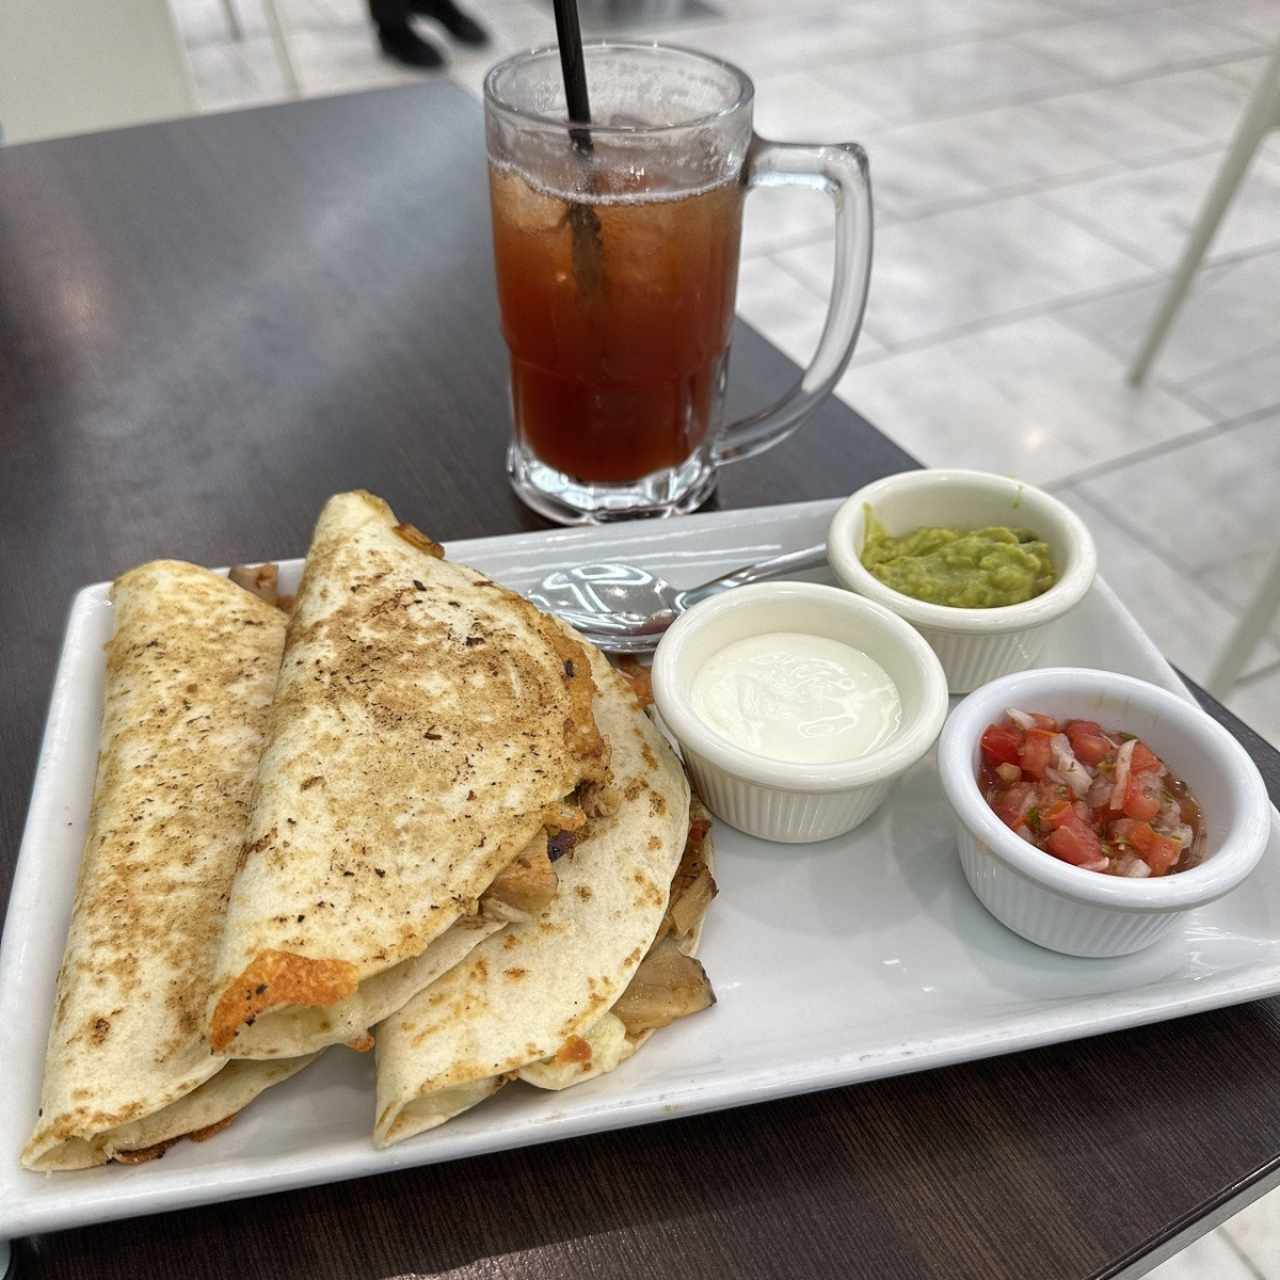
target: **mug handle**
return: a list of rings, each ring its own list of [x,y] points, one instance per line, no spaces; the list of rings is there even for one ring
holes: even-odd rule
[[[805,418],[838,382],[853,353],[867,301],[872,254],[873,224],[869,170],[866,153],[854,143],[820,145],[769,142],[757,136],[753,136],[744,172],[747,189],[793,185],[826,190],[835,203],[835,249],[834,280],[825,326],[814,355],[797,384],[773,405],[723,428],[712,445],[712,461],[717,465],[743,460],[765,451],[793,433]]]

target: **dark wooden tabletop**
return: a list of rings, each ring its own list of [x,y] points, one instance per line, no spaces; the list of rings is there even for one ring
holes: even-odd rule
[[[212,563],[302,555],[320,502],[333,491],[364,484],[441,541],[539,526],[508,492],[502,471],[507,428],[504,356],[494,311],[479,109],[459,89],[425,85],[0,150],[0,894],[7,897],[65,612],[74,589],[159,554]],[[1036,1277],[1040,1280],[1110,1275],[1268,1172],[1280,1157],[1274,1062],[1280,1059],[1280,1001],[1267,1001],[1163,1025],[814,1096],[333,1186],[36,1238],[20,1246],[23,1274],[35,1277],[336,1277],[458,1274],[468,1277]],[[738,506],[839,495],[913,461],[841,404],[831,401],[793,442],[725,473],[719,503]],[[746,329],[734,352],[735,398],[758,405],[796,376],[790,363]],[[1280,758],[1233,721],[1277,796]]]

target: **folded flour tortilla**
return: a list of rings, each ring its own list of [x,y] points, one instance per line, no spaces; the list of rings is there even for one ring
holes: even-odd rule
[[[539,859],[548,877],[547,834],[581,827],[608,775],[608,756],[592,715],[593,681],[585,651],[569,632],[482,575],[443,560],[441,548],[397,518],[384,501],[362,491],[334,496],[321,513],[306,562],[277,686],[240,869],[233,884],[209,1018],[214,1051],[247,1059],[291,1056],[342,1041],[367,1049],[368,1030],[461,960],[473,947],[523,913],[485,891],[519,859]]]
[[[234,1065],[212,1054],[204,1033],[204,1018],[220,936],[225,899],[243,841],[251,794],[285,636],[285,615],[219,575],[189,564],[158,560],[123,575],[113,586],[114,630],[108,649],[100,754],[88,831],[48,1042],[40,1115],[21,1162],[30,1169],[61,1170],[97,1165],[223,1122],[269,1086],[299,1071],[311,1058]]]
[[[609,1011],[624,993],[664,922],[672,882],[689,835],[691,794],[682,766],[634,700],[630,686],[592,649],[597,721],[610,747],[613,785],[622,795],[620,806],[555,863],[560,885],[556,897],[536,919],[516,924],[473,949],[466,959],[376,1028],[377,1092],[374,1142],[383,1147],[434,1127],[483,1100],[516,1075],[542,1087],[559,1088],[611,1069],[632,1053],[648,1034],[629,1039],[626,1026]]]

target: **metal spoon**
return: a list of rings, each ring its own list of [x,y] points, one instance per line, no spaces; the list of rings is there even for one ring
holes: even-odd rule
[[[624,653],[642,653],[654,650],[666,629],[688,608],[711,595],[736,587],[825,565],[827,557],[824,543],[743,567],[692,588],[680,590],[651,571],[619,562],[593,562],[551,572],[527,594],[531,602],[563,619],[603,650]]]

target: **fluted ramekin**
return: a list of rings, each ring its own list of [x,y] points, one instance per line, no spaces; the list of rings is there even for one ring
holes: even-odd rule
[[[1264,784],[1249,755],[1224,728],[1193,704],[1157,686],[1119,673],[1079,668],[1049,668],[1008,675],[974,692],[953,711],[939,740],[938,763],[943,787],[955,815],[961,867],[974,893],[998,920],[1030,941],[1059,952],[1084,957],[1122,956],[1150,946],[1190,909],[1206,905],[1235,889],[1257,865],[1270,836],[1271,810]],[[1010,706],[1063,719],[1081,718],[1140,737],[1186,782],[1201,805],[1206,827],[1207,853],[1198,867],[1158,878],[1134,879],[1111,876],[1073,866],[1021,839],[995,815],[979,790],[980,738],[987,724],[1000,720]]]
[[[712,813],[746,833],[784,843],[813,842],[842,834],[869,818],[886,798],[895,779],[930,749],[942,725],[948,705],[945,676],[936,656],[916,631],[886,608],[837,588],[814,583],[763,583],[731,590],[694,606],[670,627],[657,649],[652,670],[653,697],[664,722],[678,740],[696,789]],[[829,764],[805,764],[775,760],[744,749],[703,722],[692,708],[691,691],[694,676],[703,664],[726,645],[751,636],[780,631],[806,633],[842,641],[862,650],[880,664],[897,685],[902,705],[902,726],[888,742],[863,756]]]
[[[881,604],[915,626],[939,655],[952,693],[965,693],[1003,674],[1032,667],[1041,652],[1049,626],[1080,602],[1093,582],[1097,563],[1096,549],[1086,526],[1067,506],[1041,490],[1006,477],[969,470],[928,469],[895,474],[857,490],[836,512],[828,532],[828,559],[838,578],[851,590]],[[900,536],[922,526],[972,528],[998,525],[1030,528],[1047,542],[1058,576],[1053,586],[1034,599],[1014,605],[982,609],[950,607],[916,600],[882,583],[861,562],[868,507],[891,536]]]

